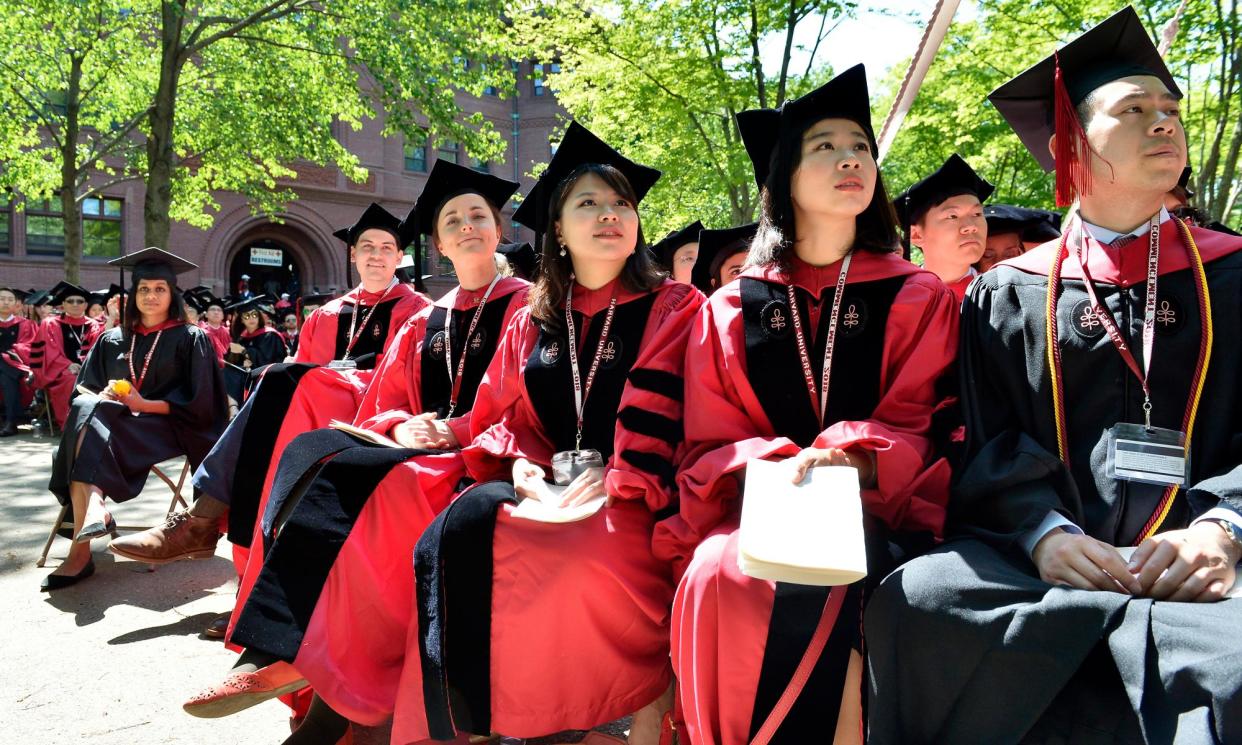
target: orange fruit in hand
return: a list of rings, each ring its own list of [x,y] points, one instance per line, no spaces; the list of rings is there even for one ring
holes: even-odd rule
[[[123,397],[129,395],[132,391],[132,386],[130,382],[126,380],[117,380],[112,382],[111,387],[115,394]]]

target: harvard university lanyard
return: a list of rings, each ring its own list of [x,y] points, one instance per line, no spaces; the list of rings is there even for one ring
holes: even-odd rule
[[[343,356],[343,360],[348,360],[352,350],[361,334],[365,329],[375,311],[383,302],[397,283],[394,279],[376,302],[368,311],[361,324],[361,328],[357,327],[358,316],[361,309],[361,297],[364,289],[362,285],[357,288],[358,300],[355,304],[354,311],[351,316],[351,322],[347,346]]]
[[[576,330],[572,315],[572,290],[574,279],[571,275],[566,298],[565,310],[568,338],[570,364],[574,388],[577,425],[575,444],[575,451],[579,451],[583,432],[584,412],[585,401],[591,389],[607,343],[617,304],[615,291],[610,301],[586,381],[584,386],[581,379],[577,356]]]
[[[818,405],[817,415],[821,431],[824,427],[830,384],[830,377],[840,308],[852,257],[852,252],[844,257],[838,277],[829,319],[821,379],[818,394],[806,336],[798,308],[793,283],[787,285],[788,297],[803,374],[813,406]]]
[[[444,419],[451,418],[457,406],[467,354],[467,349],[474,334],[485,306],[501,275],[497,274],[493,278],[488,286],[477,307],[470,322],[463,346],[462,354],[454,372],[451,358],[452,346],[451,338],[452,318],[452,308],[448,310],[445,328],[445,359],[447,371],[451,381],[451,391],[449,407]]]
[[[135,390],[141,392],[143,384],[150,368],[151,360],[161,338],[163,329],[156,332],[154,341],[145,356],[142,371],[140,375],[135,372],[133,360],[137,333],[131,333],[131,342],[127,361],[131,380],[134,384]]]
[[[1099,303],[1086,268],[1086,260],[1081,248],[1086,239],[1082,236],[1076,255],[1083,268],[1083,281],[1090,300],[1092,317],[1103,325],[1111,340],[1132,372],[1142,383],[1145,397],[1144,412],[1146,427],[1151,427],[1151,404],[1148,380],[1154,336],[1156,289],[1158,273],[1159,229],[1158,218],[1153,218],[1149,250],[1143,338],[1144,352],[1144,367],[1140,369],[1119,331],[1110,312]],[[1061,266],[1067,254],[1067,242],[1072,231],[1067,230],[1061,239],[1050,269],[1046,303],[1046,350],[1050,372],[1058,451],[1061,461],[1069,465],[1068,427],[1066,422],[1065,387],[1061,350],[1058,340],[1057,299],[1061,282]],[[1189,450],[1199,404],[1206,380],[1214,334],[1209,291],[1201,256],[1191,232],[1181,220],[1173,218],[1175,224],[1182,234],[1195,278],[1196,292],[1201,321],[1200,345],[1193,384],[1182,421],[1186,449]],[[1166,488],[1159,505],[1138,536],[1135,545],[1156,532],[1167,515],[1178,490],[1176,484]]]

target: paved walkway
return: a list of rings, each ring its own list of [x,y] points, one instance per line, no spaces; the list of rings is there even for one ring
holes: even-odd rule
[[[198,633],[216,614],[230,609],[236,585],[228,544],[222,540],[217,555],[210,560],[174,563],[149,573],[146,566],[115,557],[106,550],[106,538],[94,542],[96,575],[80,585],[50,594],[39,592],[39,582],[66,554],[69,543],[59,537],[54,543],[45,569],[34,566],[59,507],[46,487],[55,440],[34,439],[24,427],[20,436],[0,440],[0,519],[0,593],[4,640],[0,647],[0,719],[4,724],[1,742],[28,745],[60,745],[67,743],[134,745],[280,743],[288,733],[287,708],[272,701],[225,719],[201,720],[186,715],[179,706],[190,694],[222,676],[236,658],[219,642],[202,639]],[[172,496],[168,488],[152,476],[142,496],[121,506],[110,504],[120,525],[152,525],[160,522]],[[179,473],[180,460],[167,464],[171,474]]]

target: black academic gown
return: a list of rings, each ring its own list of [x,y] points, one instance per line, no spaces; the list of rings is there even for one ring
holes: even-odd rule
[[[1048,243],[977,278],[963,307],[960,361],[968,454],[950,505],[949,528],[958,538],[888,577],[869,605],[866,622],[872,680],[870,742],[883,743],[1062,741],[1074,742],[1102,730],[1111,734],[1100,742],[1242,742],[1242,667],[1236,663],[1242,599],[1206,604],[1153,601],[1110,592],[1055,588],[1042,581],[1019,540],[1054,510],[1099,540],[1118,546],[1134,545],[1154,520],[1160,532],[1184,527],[1213,506],[1242,507],[1242,390],[1238,385],[1242,330],[1242,239],[1196,228],[1191,232],[1205,263],[1214,330],[1210,361],[1194,426],[1189,484],[1162,510],[1163,489],[1108,477],[1106,430],[1119,422],[1142,423],[1142,389],[1090,309],[1078,263],[1068,257],[1056,309],[1065,385],[1069,466],[1059,458],[1045,336],[1048,271],[1059,242]],[[1195,277],[1182,234],[1171,221],[1162,228],[1154,353],[1151,372],[1155,426],[1181,430],[1199,356],[1201,324]],[[1144,237],[1118,249],[1090,241],[1088,266],[1096,291],[1140,360],[1149,241]]]
[[[86,358],[78,378],[78,385],[94,391],[103,390],[111,380],[133,380],[128,360],[132,339],[135,371],[144,379],[139,391],[144,398],[169,402],[169,415],[144,414],[134,415],[123,404],[80,393],[73,399],[60,444],[55,454],[49,488],[63,505],[68,503],[70,481],[80,481],[100,487],[106,496],[120,503],[140,494],[151,466],[177,455],[186,455],[192,467],[201,462],[227,423],[227,406],[223,383],[210,340],[200,328],[173,321],[146,333],[123,333],[120,328],[111,329],[99,337]],[[86,432],[76,459],[73,448],[84,428]],[[155,349],[144,376],[142,364],[154,344]]]

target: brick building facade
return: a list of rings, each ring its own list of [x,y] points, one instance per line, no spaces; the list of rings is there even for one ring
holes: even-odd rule
[[[213,194],[220,207],[211,228],[203,231],[180,222],[172,225],[168,248],[198,264],[199,269],[182,277],[181,285],[207,284],[220,296],[235,289],[242,274],[251,275],[251,289],[257,293],[270,288],[339,291],[358,278],[347,279],[347,252],[331,232],[348,224],[373,200],[403,218],[420,192],[435,159],[448,158],[523,184],[519,194],[526,195],[534,181],[526,175],[536,163],[547,162],[551,153],[549,140],[564,113],[529,61],[517,65],[518,95],[509,98],[458,96],[464,112],[481,112],[507,141],[504,163],[477,164],[455,142],[408,142],[400,135],[383,137],[384,113],[363,123],[361,131],[337,127],[337,136],[370,172],[366,183],[350,183],[338,169],[294,163],[298,178],[286,183],[299,195],[276,220],[252,215],[243,197],[226,191]],[[46,203],[27,203],[22,211],[0,200],[0,284],[46,289],[63,277],[63,231],[57,199]],[[85,246],[81,272],[82,285],[92,290],[116,281],[116,272],[105,265],[110,257],[143,249],[143,182],[121,183],[84,203]],[[503,209],[506,236],[531,240],[533,235],[508,223],[514,204]],[[438,275],[448,270],[430,248],[425,273]],[[428,280],[429,289],[437,296],[455,283],[449,278]]]

